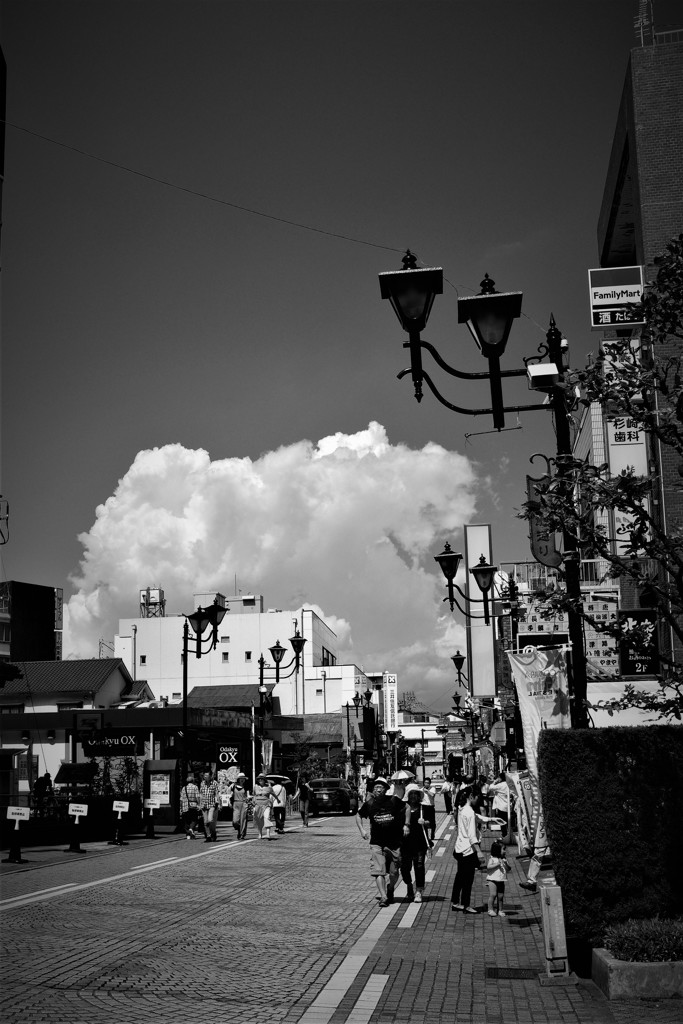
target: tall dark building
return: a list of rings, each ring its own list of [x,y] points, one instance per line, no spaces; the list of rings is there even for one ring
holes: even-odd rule
[[[656,277],[655,258],[663,252],[670,239],[683,233],[683,28],[659,33],[646,17],[641,38],[642,45],[631,51],[614,137],[598,225],[598,247],[600,266],[606,268],[642,265],[645,282]],[[674,450],[649,441],[648,472],[657,483],[653,495],[653,513],[667,535],[683,525],[683,465]],[[653,353],[655,358],[665,360],[672,355],[681,356],[680,343],[673,337]],[[622,587],[622,606],[638,607],[638,597]],[[679,645],[673,636],[662,635],[663,649],[673,649],[680,655]],[[660,409],[665,399],[657,394],[656,399]],[[614,332],[605,332],[605,341],[614,336]],[[625,328],[616,334],[631,334]]]
[[[50,661],[61,660],[62,648],[62,611],[63,593],[61,589],[45,586],[13,581],[0,582],[0,661]]]

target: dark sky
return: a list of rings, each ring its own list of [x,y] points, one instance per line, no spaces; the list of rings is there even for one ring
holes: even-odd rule
[[[597,341],[588,328],[587,269],[597,265],[596,223],[638,4],[627,0],[474,3],[425,0],[190,2],[3,2],[2,44],[9,71],[2,240],[3,370],[3,493],[11,503],[11,541],[2,551],[5,577],[65,587],[84,553],[76,535],[92,528],[96,507],[108,500],[140,450],[173,443],[207,450],[212,459],[251,458],[306,439],[365,430],[371,420],[384,425],[390,443],[420,448],[430,441],[470,457],[482,478],[474,520],[494,525],[494,556],[503,561],[529,556],[525,525],[514,520],[531,454],[554,451],[550,416],[528,413],[520,430],[465,439],[466,432],[490,430],[490,419],[456,416],[428,395],[419,407],[396,374],[406,363],[401,328],[379,294],[377,273],[400,265],[401,251],[409,246],[425,264],[442,266],[449,283],[436,301],[425,337],[463,370],[486,369],[465,328],[457,325],[457,294],[475,293],[486,271],[502,290],[523,290],[525,315],[513,328],[503,365],[513,367],[537,350],[552,311],[570,343],[573,364],[581,364]],[[447,398],[459,405],[487,406],[486,388],[463,384],[433,371]],[[80,154],[77,149],[140,173],[136,174]],[[269,214],[269,220],[228,204]],[[656,7],[665,21],[670,4]]]

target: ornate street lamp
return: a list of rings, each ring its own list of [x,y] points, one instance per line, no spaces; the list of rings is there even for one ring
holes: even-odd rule
[[[296,628],[294,636],[288,639],[295,655],[284,667],[282,663],[286,650],[277,639],[275,644],[269,648],[275,667],[275,687],[279,683],[281,678],[288,678],[299,673],[302,655],[306,640]],[[260,738],[263,739],[265,731],[265,720],[267,689],[265,678],[266,672],[272,670],[266,664],[262,653],[258,659],[259,669],[259,688]],[[291,669],[283,675],[283,670]]]
[[[483,554],[480,557],[479,563],[470,571],[483,595],[482,599],[468,597],[455,582],[457,571],[463,556],[458,552],[453,552],[448,542],[444,546],[444,551],[434,557],[440,566],[447,583],[447,597],[443,599],[449,601],[451,612],[455,606],[468,618],[482,618],[461,607],[455,595],[456,589],[465,603],[483,603],[484,620],[486,625],[490,623],[488,595],[492,587],[498,567],[488,564]]]
[[[446,363],[434,346],[420,338],[420,332],[424,329],[436,294],[442,293],[442,268],[417,269],[415,257],[409,251],[404,258],[402,271],[379,275],[382,298],[389,298],[409,339],[404,345],[410,351],[411,365],[398,374],[399,380],[411,372],[416,400],[421,401],[423,380],[441,404],[455,412],[474,416],[492,412],[494,430],[504,430],[504,413],[550,409],[554,415],[557,449],[558,484],[567,494],[571,494],[571,469],[567,464],[572,452],[568,392],[564,377],[566,345],[551,314],[545,344],[538,346],[539,356],[527,357],[524,369],[501,370],[499,361],[507,342],[513,321],[520,316],[522,295],[518,292],[497,292],[493,281],[486,275],[482,282],[480,294],[458,300],[458,322],[466,324],[480,350],[489,362],[489,373],[466,373]],[[581,614],[580,556],[577,539],[563,529],[564,567],[566,590],[569,601],[568,620],[571,651],[572,724],[576,727],[587,727],[587,686],[586,661]],[[455,377],[467,380],[489,380],[491,389],[491,409],[475,409],[456,406],[441,395],[422,365],[422,350],[430,353],[442,370]],[[532,390],[545,392],[547,396],[545,403],[504,407],[501,378],[527,376]],[[455,603],[453,587],[449,585],[449,599]]]
[[[217,597],[208,608],[199,607],[191,614],[184,617],[182,663],[183,668],[182,683],[183,691],[182,706],[183,758],[184,767],[183,778],[186,778],[189,769],[191,748],[189,735],[187,697],[188,685],[188,665],[190,630],[190,625],[196,637],[195,655],[197,659],[216,648],[218,641],[218,628],[229,609],[227,605],[219,605]],[[207,627],[211,625],[211,634],[205,639],[203,635]],[[205,643],[209,643],[207,647],[203,647]]]

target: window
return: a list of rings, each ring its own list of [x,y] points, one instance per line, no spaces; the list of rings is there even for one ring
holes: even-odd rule
[[[83,709],[83,701],[75,701],[73,702],[57,703],[57,711],[65,711],[72,710]]]
[[[140,655],[139,660],[140,665],[146,665],[147,661],[147,659],[146,655]]]
[[[336,657],[327,649],[323,645],[322,650],[322,666],[332,666],[336,665]]]
[[[179,692],[173,692],[172,695],[172,701],[175,702],[180,701],[183,695]]]
[[[10,623],[6,622],[2,622],[0,625],[0,642],[10,643],[11,639],[11,632]]]
[[[316,689],[316,696],[323,696],[323,689]]]
[[[229,661],[229,652],[222,652],[222,662],[224,663],[228,663]]]
[[[230,636],[228,635],[222,635],[220,638],[221,643],[229,643],[230,641]]]
[[[250,651],[245,651],[245,662],[250,662],[252,659],[252,652]]]
[[[25,710],[25,706],[22,702],[22,704],[15,704],[0,706],[0,714],[23,714]]]

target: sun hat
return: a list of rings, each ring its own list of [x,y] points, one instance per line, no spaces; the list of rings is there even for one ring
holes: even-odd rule
[[[381,784],[388,789],[390,786],[389,782],[383,777],[378,777],[373,780],[373,785]]]
[[[237,773],[236,780],[242,778],[246,779],[248,777],[244,774],[246,773]]]

